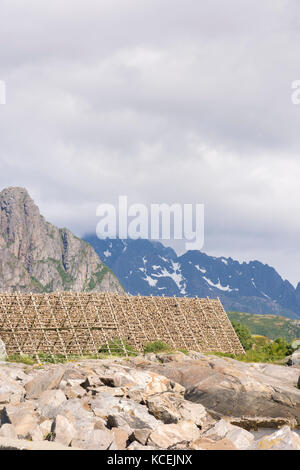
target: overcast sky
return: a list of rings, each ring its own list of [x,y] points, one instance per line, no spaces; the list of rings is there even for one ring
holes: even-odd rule
[[[294,283],[300,281],[299,265],[300,201],[300,105],[292,105],[292,81],[300,79],[300,0],[122,0],[0,0],[0,78],[7,84],[7,105],[0,107],[0,189],[14,185],[26,187],[47,219],[60,226],[66,226],[79,235],[96,230],[96,206],[102,202],[115,203],[119,195],[127,195],[131,203],[204,203],[206,212],[205,246],[203,250],[209,254],[229,256],[242,260],[256,259],[274,266],[282,276]]]

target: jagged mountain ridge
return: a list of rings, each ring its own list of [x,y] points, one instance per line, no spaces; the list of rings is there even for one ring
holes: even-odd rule
[[[129,240],[111,239],[101,240],[93,235],[88,235],[83,238],[90,243],[101,258],[113,271],[120,280],[125,290],[131,294],[178,296],[192,296],[220,298],[227,311],[232,310],[254,313],[283,315],[292,318],[300,318],[300,284],[295,288],[287,281],[282,279],[275,269],[258,261],[245,262],[241,263],[231,258],[209,256],[199,251],[189,251],[181,256],[177,256],[176,252],[160,243],[147,240]]]
[[[102,263],[95,251],[89,244],[75,236],[68,229],[59,229],[45,220],[25,188],[9,187],[0,192],[0,292],[42,292],[65,291],[111,291],[122,292],[123,290],[116,277],[106,265]]]

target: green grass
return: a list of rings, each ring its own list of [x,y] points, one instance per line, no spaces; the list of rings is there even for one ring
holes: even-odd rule
[[[171,351],[171,349],[169,345],[160,340],[156,340],[158,341],[149,342],[145,344],[144,349],[144,353],[157,353],[162,352]]]
[[[300,337],[300,320],[294,320],[284,317],[272,315],[260,315],[237,312],[228,312],[228,316],[230,320],[240,322],[249,327],[252,335],[262,335],[274,340],[279,337],[281,337],[290,342]]]
[[[33,365],[45,363],[56,364],[56,363],[79,362],[85,360],[108,359],[114,357],[124,357],[126,354],[119,354],[116,352],[112,352],[112,354],[103,352],[96,354],[85,354],[81,355],[69,354],[68,357],[60,354],[56,354],[52,355],[47,353],[39,353],[38,358],[34,355],[11,355],[6,357],[6,362],[16,363],[20,363],[28,365]],[[132,354],[128,353],[128,355],[136,355],[136,353]]]
[[[100,347],[99,352],[100,354],[104,354],[109,355],[110,351],[113,355],[120,357],[126,356],[126,352],[128,356],[134,356],[138,355],[138,352],[134,350],[134,348],[123,339],[121,340],[117,338],[116,339],[112,339],[107,343],[109,344],[104,344]],[[125,347],[125,352],[124,350]]]
[[[31,356],[27,355],[11,355],[6,357],[6,361],[8,362],[17,363],[21,363],[29,365],[34,365],[38,361]]]

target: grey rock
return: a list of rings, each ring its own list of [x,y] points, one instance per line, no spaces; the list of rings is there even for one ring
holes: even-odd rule
[[[42,439],[45,439],[51,432],[52,425],[53,421],[49,419],[46,419],[40,423],[38,427],[41,432],[42,436],[43,436]]]
[[[25,384],[26,394],[27,398],[39,398],[44,391],[53,389],[58,388],[64,374],[64,369],[61,367],[54,367],[49,370],[45,372],[39,374],[34,378],[30,381]]]
[[[288,426],[284,426],[284,427],[273,433],[271,435],[265,436],[256,442],[254,444],[252,448],[255,450],[300,450],[300,436],[291,430]]]
[[[46,418],[54,418],[57,414],[57,410],[60,405],[66,401],[66,397],[64,393],[60,390],[45,390],[40,396],[38,400],[38,408],[40,415]]]
[[[26,436],[26,439],[33,441],[42,441],[44,436],[39,426],[37,426],[37,427],[29,431]]]
[[[254,439],[254,435],[247,431],[237,426],[232,425],[227,421],[221,419],[210,429],[206,432],[204,434],[205,437],[210,437],[213,439],[218,440],[226,438],[228,440],[239,450],[245,450],[250,448],[253,443]]]
[[[95,398],[91,403],[91,408],[96,416],[105,419],[109,416],[109,414],[115,410],[116,412],[120,409],[119,408],[118,406],[120,402],[119,398],[115,397],[108,393],[103,393]]]
[[[112,428],[111,431],[113,436],[113,440],[112,443],[109,448],[111,450],[125,450],[127,446],[127,443],[129,439],[129,434],[126,430],[118,428]]]
[[[123,427],[130,432],[134,429],[141,429],[145,428],[154,429],[158,426],[159,422],[156,418],[149,413],[147,407],[143,405],[138,404],[131,400],[124,400],[120,399],[118,405],[113,407],[107,419],[108,426],[113,427]]]
[[[17,382],[9,377],[5,371],[1,372],[0,370],[0,405],[5,404],[12,403],[16,403],[20,402],[23,398],[25,394],[24,388]]]
[[[200,403],[211,413],[214,418],[226,417],[239,418],[243,417],[252,418],[258,417],[267,419],[274,418],[294,418],[300,427],[300,392],[295,383],[297,372],[293,371],[291,374],[285,370],[285,366],[269,367],[262,365],[268,371],[268,375],[256,365],[244,363],[228,358],[218,358],[214,356],[204,356],[201,360],[187,361],[180,363],[168,363],[150,366],[152,371],[165,376],[174,381],[178,382],[186,388],[185,399],[194,403]],[[282,367],[282,372],[278,369]]]
[[[291,365],[300,365],[300,350],[298,350],[294,352],[291,356]]]
[[[34,410],[33,404],[28,403],[21,403],[17,405],[6,405],[1,411],[1,425],[8,423],[13,425],[18,436],[26,437],[28,433],[37,427],[38,423],[38,419],[37,414]]]
[[[133,441],[137,441],[141,444],[145,446],[151,433],[151,430],[146,428],[147,429],[135,429],[131,435],[129,439]]]
[[[162,394],[152,395],[145,401],[150,413],[165,424],[176,423],[182,419],[191,420],[200,428],[204,430],[213,423],[212,419],[207,413],[204,407],[200,404],[192,403],[185,400],[180,394],[176,393],[167,392]]]
[[[73,439],[72,443],[72,447],[78,447],[87,450],[105,450],[109,449],[113,441],[113,433],[109,430],[92,430],[88,430],[78,438]]]
[[[164,424],[176,423],[182,418],[177,408],[177,402],[178,398],[176,394],[166,393],[162,394],[153,395],[147,398],[146,404],[148,408],[150,413],[157,419],[161,420]]]
[[[3,190],[0,195],[0,292],[43,292],[48,289],[52,291],[83,291],[92,288],[93,291],[107,291],[124,292],[116,277],[105,266],[100,260],[92,246],[76,237],[68,229],[59,229],[49,223],[41,216],[38,208],[24,188],[12,187]]]
[[[2,437],[12,439],[17,439],[17,434],[15,429],[13,425],[8,423],[7,423],[0,427],[0,437]]]
[[[57,415],[52,425],[51,432],[53,433],[51,440],[67,446],[71,445],[70,444],[77,434],[77,432],[71,421],[66,417],[61,415]]]
[[[196,425],[191,421],[182,421],[176,424],[160,424],[151,434],[148,440],[149,445],[160,448],[165,449],[173,448],[179,444],[187,444],[190,442],[194,441],[200,437],[200,432]]]
[[[67,417],[73,424],[76,429],[81,432],[85,428],[94,427],[93,421],[94,417],[92,412],[87,409],[86,405],[81,399],[76,398],[68,400],[61,405],[57,409],[57,415],[61,415]]]

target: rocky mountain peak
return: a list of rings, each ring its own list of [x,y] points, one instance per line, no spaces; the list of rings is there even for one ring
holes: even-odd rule
[[[67,229],[59,229],[45,220],[26,189],[18,187],[9,187],[0,192],[0,291],[42,292],[61,291],[101,291],[105,290],[122,291],[121,286],[111,271],[102,263],[92,247],[87,243],[76,237]]]

